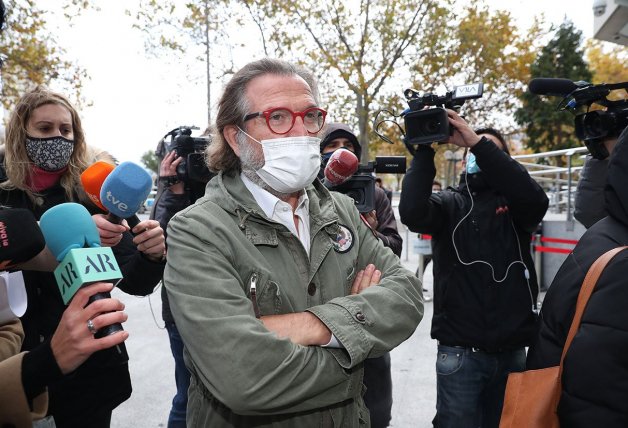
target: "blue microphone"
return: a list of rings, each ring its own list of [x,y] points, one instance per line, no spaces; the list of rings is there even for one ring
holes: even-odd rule
[[[101,188],[100,199],[101,202],[109,212],[107,219],[113,223],[120,224],[122,219],[126,219],[132,229],[139,223],[136,213],[147,198],[152,188],[153,182],[151,177],[145,169],[138,165],[132,162],[123,162],[110,173],[105,180]]]
[[[63,203],[50,209],[43,214],[40,220],[40,227],[49,249],[60,263],[54,272],[55,278],[65,304],[67,304],[82,286],[101,281],[116,283],[123,277],[110,247],[101,247],[98,231],[94,222],[86,208],[78,203]],[[101,329],[96,333],[95,337],[103,337],[122,330],[120,323],[110,325]],[[110,293],[98,293],[90,298],[89,303],[104,298],[110,298]]]

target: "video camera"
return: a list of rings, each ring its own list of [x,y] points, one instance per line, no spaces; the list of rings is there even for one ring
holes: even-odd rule
[[[406,158],[403,156],[377,156],[374,161],[369,162],[365,165],[360,165],[357,171],[352,175],[350,179],[330,189],[347,195],[354,199],[355,205],[360,213],[367,213],[371,211],[375,208],[375,178],[372,173],[385,173],[402,174],[406,172]]]
[[[414,89],[407,89],[403,92],[410,107],[402,115],[405,125],[405,142],[410,145],[429,144],[436,142],[447,142],[454,131],[450,128],[446,108],[457,110],[463,105],[466,100],[480,98],[483,94],[483,83],[476,83],[457,86],[443,96],[427,93],[421,96]],[[434,108],[424,109],[430,106]]]
[[[574,82],[568,79],[550,78],[535,78],[530,81],[529,86],[530,92],[540,95],[559,96],[563,97],[558,107],[561,110],[568,110],[575,114],[574,122],[576,135],[586,146],[593,157],[597,159],[605,159],[609,154],[602,142],[607,139],[619,136],[623,129],[628,126],[628,99],[612,100],[607,98],[611,91],[621,89],[628,90],[628,82],[594,85],[585,81]],[[588,111],[593,103],[606,107],[606,110],[598,110]],[[582,113],[577,113],[584,108],[586,111]]]
[[[204,152],[211,140],[209,136],[197,137],[191,137],[192,130],[197,130],[199,127],[189,126],[180,126],[167,133],[163,138],[164,156],[174,150],[178,156],[183,158],[177,169],[177,175],[179,179],[185,182],[193,181],[206,183],[213,175],[206,166],[204,158]]]

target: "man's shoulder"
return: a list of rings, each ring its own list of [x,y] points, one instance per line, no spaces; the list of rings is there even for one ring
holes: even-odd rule
[[[221,206],[219,202],[215,201],[208,197],[204,196],[178,212],[172,217],[171,222],[180,222],[187,221],[216,224],[222,220],[220,219],[229,217],[228,210]]]

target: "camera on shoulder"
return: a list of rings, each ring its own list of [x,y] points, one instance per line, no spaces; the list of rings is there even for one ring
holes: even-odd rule
[[[617,137],[628,125],[628,97],[621,98],[609,97],[612,91],[621,90],[628,93],[628,82],[595,85],[585,81],[574,81],[562,78],[547,78],[541,77],[532,79],[528,86],[530,92],[537,95],[556,96],[563,97],[558,106],[558,110],[567,110],[575,114],[574,123],[576,136],[584,143],[593,157],[597,159],[604,159],[610,155],[604,144],[606,140]],[[593,104],[603,107],[603,109],[591,109]]]
[[[476,83],[457,86],[443,96],[430,93],[420,94],[412,89],[406,89],[404,93],[409,107],[402,115],[405,126],[405,142],[410,145],[429,144],[436,142],[447,142],[454,131],[449,124],[447,113],[445,109],[451,109],[458,110],[466,100],[480,98],[483,94],[483,83]]]
[[[360,213],[367,213],[371,211],[375,208],[375,180],[374,173],[383,173],[402,174],[406,172],[406,158],[403,156],[377,156],[375,160],[359,166],[356,172],[352,175],[350,179],[336,186],[331,187],[330,190],[337,191],[351,197],[354,201],[356,207]]]
[[[169,152],[175,151],[177,155],[183,159],[177,168],[177,175],[180,180],[186,182],[207,182],[213,175],[206,166],[204,158],[204,153],[206,148],[211,142],[211,138],[207,136],[192,137],[192,130],[197,130],[200,128],[193,126],[180,126],[167,133],[163,139],[163,156],[166,156]]]

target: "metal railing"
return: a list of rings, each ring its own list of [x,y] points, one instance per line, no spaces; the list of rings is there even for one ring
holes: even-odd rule
[[[561,150],[550,151],[541,153],[518,155],[512,157],[517,160],[529,171],[530,175],[546,189],[550,202],[549,212],[556,213],[566,212],[567,220],[573,220],[573,213],[574,199],[577,182],[577,173],[583,168],[580,166],[573,166],[573,156],[577,155],[581,155],[587,152],[587,147],[580,147]],[[533,159],[547,159],[559,156],[566,156],[567,167],[558,167],[540,163],[527,162],[524,160]]]

